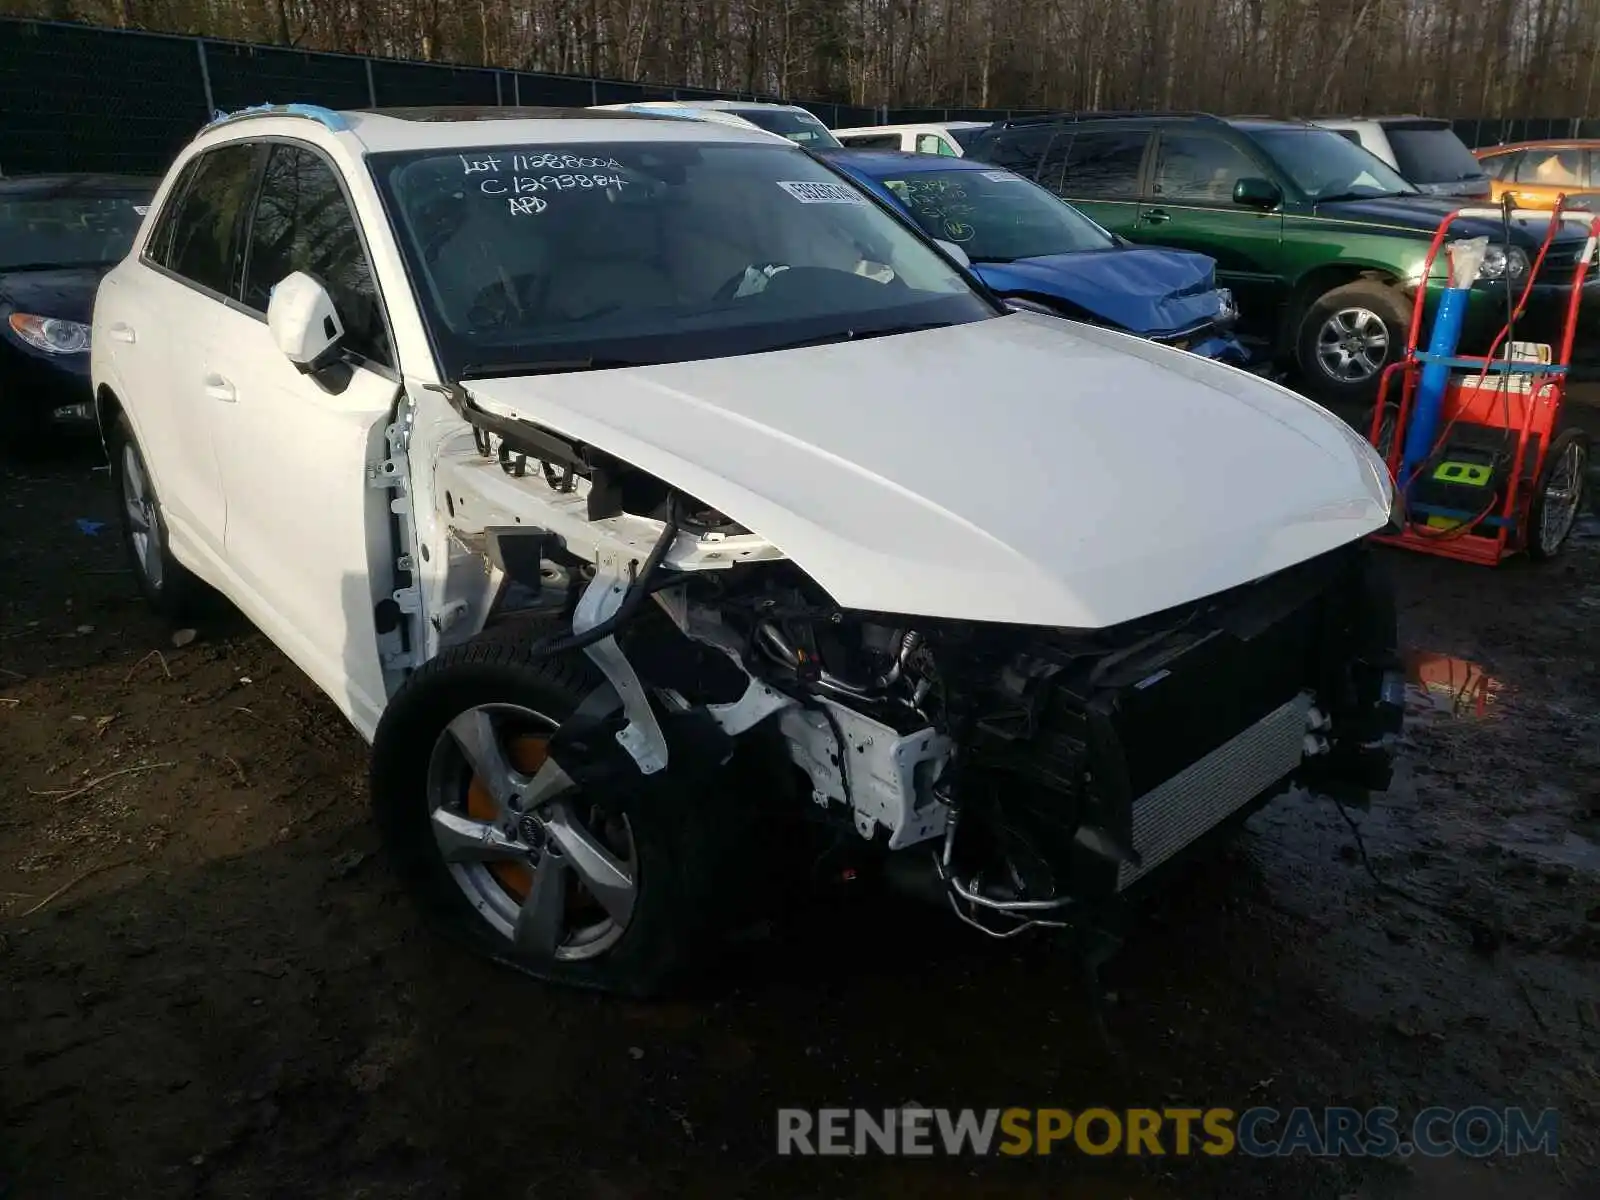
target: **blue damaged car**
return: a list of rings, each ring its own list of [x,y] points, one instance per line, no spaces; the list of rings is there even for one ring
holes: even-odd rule
[[[1014,304],[1108,327],[1244,367],[1251,355],[1232,333],[1237,315],[1231,292],[1216,285],[1215,260],[1194,252],[1131,244],[1112,234],[1052,193],[1014,173],[972,160],[894,151],[844,149],[821,154],[828,163],[913,220],[930,236],[959,247],[989,289]]]

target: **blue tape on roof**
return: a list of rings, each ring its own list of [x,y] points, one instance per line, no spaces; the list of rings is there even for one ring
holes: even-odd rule
[[[348,130],[348,123],[340,113],[322,106],[299,103],[277,105],[267,103],[236,110],[231,113],[216,111],[207,127],[246,117],[271,115],[296,116],[316,121],[335,132]]]

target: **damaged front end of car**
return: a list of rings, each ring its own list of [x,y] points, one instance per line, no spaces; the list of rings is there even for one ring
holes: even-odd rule
[[[1243,585],[1106,628],[1077,630],[844,608],[776,546],[646,471],[539,426],[486,412],[456,388],[451,403],[474,429],[472,451],[441,455],[435,475],[447,498],[460,623],[445,637],[468,638],[531,609],[562,611],[572,631],[546,646],[550,653],[583,651],[603,671],[609,686],[553,737],[546,769],[595,787],[635,786],[641,779],[702,780],[731,760],[739,742],[759,743],[774,796],[806,796],[893,885],[943,904],[974,929],[1003,938],[1037,927],[1063,927],[1130,893],[1183,853],[1295,784],[1346,799],[1387,787],[1403,706],[1392,593],[1363,541],[1350,542]]]

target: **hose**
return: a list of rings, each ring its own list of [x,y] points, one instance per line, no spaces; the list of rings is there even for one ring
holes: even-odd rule
[[[543,640],[530,648],[530,654],[540,658],[581,649],[594,644],[613,634],[631,619],[647,596],[677,581],[669,576],[659,580],[655,578],[661,563],[679,531],[674,505],[671,505],[659,536],[621,603],[611,616],[581,633],[563,635]]]

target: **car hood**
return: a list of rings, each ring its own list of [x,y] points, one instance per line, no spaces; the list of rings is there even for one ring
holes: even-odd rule
[[[110,266],[91,266],[40,270],[0,271],[0,309],[89,323],[98,284]]]
[[[973,269],[992,289],[1001,294],[1033,293],[1062,299],[1093,316],[1141,336],[1160,336],[1192,328],[1213,321],[1218,311],[1214,259],[1186,251],[1131,247],[1093,250],[1015,260],[1008,263],[977,263]]]
[[[1390,492],[1385,465],[1351,427],[1310,401],[1243,372],[1121,333],[1021,311],[956,327],[746,356],[605,371],[470,381],[465,391],[486,410],[537,424],[620,457],[720,511],[774,543],[842,606],[933,617],[1085,628],[1113,625],[1248,582],[1375,531],[1387,520]]]
[[[1336,201],[1317,204],[1314,210],[1317,216],[1414,231],[1430,237],[1447,215],[1471,203],[1460,197],[1396,196],[1369,199]],[[1461,238],[1483,236],[1498,242],[1503,238],[1502,221],[1496,217],[1473,217],[1460,219],[1452,225],[1452,236]],[[1516,218],[1512,223],[1512,242],[1530,251],[1536,250],[1547,231],[1548,221],[1537,217]]]

